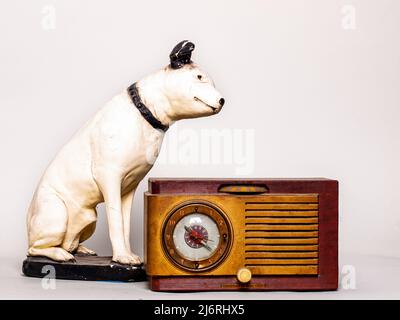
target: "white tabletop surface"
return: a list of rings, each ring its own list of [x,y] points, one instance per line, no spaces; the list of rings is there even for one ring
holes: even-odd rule
[[[0,257],[0,299],[121,299],[243,299],[264,299],[268,300],[283,299],[400,299],[400,258],[371,256],[355,254],[346,254],[341,256],[340,268],[342,272],[339,278],[347,280],[342,282],[338,291],[326,292],[213,292],[191,293],[162,293],[149,290],[147,282],[133,283],[105,282],[57,280],[55,289],[43,289],[42,280],[37,278],[29,278],[21,275],[21,265],[23,258]],[[349,272],[352,273],[350,282],[348,282]]]

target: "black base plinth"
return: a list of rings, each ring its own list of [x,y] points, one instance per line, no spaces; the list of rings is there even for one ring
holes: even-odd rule
[[[42,278],[49,274],[49,266],[53,266],[55,271],[55,278],[58,279],[81,280],[98,281],[116,281],[131,282],[146,281],[146,274],[143,265],[137,266],[123,265],[111,261],[111,257],[91,256],[87,256],[75,255],[76,262],[57,262],[44,257],[27,257],[23,262],[22,270],[25,275],[31,277],[37,277]]]

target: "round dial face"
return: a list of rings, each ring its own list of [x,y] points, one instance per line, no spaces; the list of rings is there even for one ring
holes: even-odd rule
[[[189,204],[174,210],[166,220],[164,228],[164,247],[167,254],[172,261],[180,267],[194,271],[198,271],[207,270],[215,266],[223,260],[229,248],[231,236],[229,224],[223,213],[210,205],[202,203],[196,204]]]
[[[185,258],[194,261],[199,261],[211,257],[215,252],[219,245],[220,239],[220,235],[218,227],[214,220],[207,215],[196,213],[191,213],[182,218],[176,225],[173,232],[173,240],[176,250]]]

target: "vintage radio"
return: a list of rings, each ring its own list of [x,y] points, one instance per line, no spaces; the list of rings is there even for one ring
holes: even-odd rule
[[[255,290],[336,290],[338,283],[338,181],[326,179],[253,179],[249,180],[209,179],[187,179],[151,178],[149,182],[149,190],[145,194],[145,261],[151,289],[157,291]]]

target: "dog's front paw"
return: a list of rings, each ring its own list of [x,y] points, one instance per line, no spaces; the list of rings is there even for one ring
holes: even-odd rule
[[[113,256],[112,261],[122,264],[133,265],[141,265],[142,263],[139,257],[140,256],[138,256],[134,254],[130,254],[126,255],[121,255]]]

